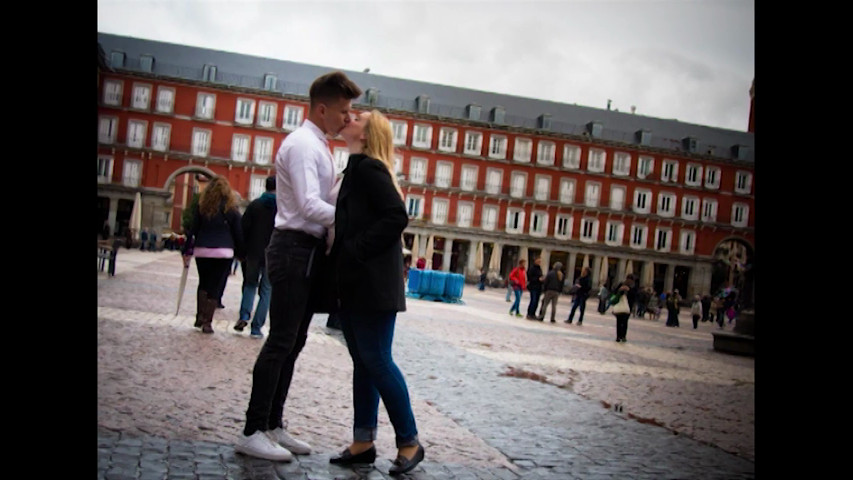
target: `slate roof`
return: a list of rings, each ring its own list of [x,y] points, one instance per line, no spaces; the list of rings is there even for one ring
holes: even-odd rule
[[[489,124],[493,107],[501,107],[506,111],[502,125],[538,129],[537,119],[544,114],[550,115],[550,131],[582,136],[590,122],[600,123],[602,130],[598,138],[637,146],[636,132],[643,130],[651,134],[648,146],[685,153],[683,139],[690,136],[696,140],[695,154],[704,154],[710,150],[713,157],[728,159],[738,158],[731,148],[740,145],[740,160],[754,163],[754,135],[748,132],[732,130],[609,110],[391,77],[341,69],[366,92],[369,88],[378,90],[378,106],[417,113],[416,98],[425,94],[429,99],[429,114],[467,120],[466,105],[473,104],[480,106],[479,121]],[[98,32],[98,42],[112,68],[142,71],[140,56],[151,55],[154,59],[152,74],[202,81],[204,64],[216,65],[216,83],[259,89],[264,87],[264,74],[274,74],[277,79],[276,92],[307,96],[309,85],[318,76],[339,68],[314,65],[104,33]],[[124,66],[111,65],[112,52],[124,52]],[[356,103],[366,103],[364,96]]]

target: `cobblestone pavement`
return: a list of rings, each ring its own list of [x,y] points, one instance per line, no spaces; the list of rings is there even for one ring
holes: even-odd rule
[[[466,284],[461,305],[408,299],[408,311],[398,316],[394,355],[407,380],[426,458],[407,478],[422,479],[602,479],[645,478],[747,479],[755,477],[754,394],[754,359],[714,352],[710,324],[701,322],[695,331],[686,312],[679,328],[665,328],[662,321],[630,319],[626,344],[615,342],[615,321],[612,315],[598,315],[591,301],[582,326],[563,324],[569,310],[569,297],[561,297],[555,324],[509,316],[504,290],[479,291]],[[222,308],[214,317],[215,335],[203,335],[193,328],[197,274],[192,265],[179,316],[174,314],[182,261],[177,252],[145,252],[121,249],[115,278],[98,271],[98,479],[199,478],[268,479],[385,479],[395,453],[393,430],[381,405],[375,467],[352,470],[328,464],[328,459],[351,441],[351,363],[340,332],[325,328],[326,315],[316,315],[298,363],[284,415],[290,432],[312,444],[315,453],[285,464],[254,459],[234,453],[233,442],[240,436],[251,387],[251,369],[262,342],[231,330],[239,312],[241,273],[229,277]]]

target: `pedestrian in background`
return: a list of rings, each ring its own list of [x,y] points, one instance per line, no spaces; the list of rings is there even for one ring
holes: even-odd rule
[[[708,294],[706,294],[701,297],[702,317],[701,321],[704,322],[711,321],[712,317],[711,308],[711,296]]]
[[[648,305],[650,298],[650,293],[648,288],[637,288],[636,308],[636,318],[644,318]]]
[[[665,326],[670,327],[679,327],[679,323],[678,314],[679,310],[678,301],[676,294],[671,292],[666,292],[665,297],[665,307],[667,311],[667,320]]]
[[[609,306],[609,301],[610,293],[605,284],[603,282],[600,286],[598,294],[599,304],[597,309],[600,314],[605,313]]]
[[[401,235],[408,223],[403,194],[394,175],[394,149],[393,132],[390,121],[377,110],[356,115],[341,133],[350,153],[336,206],[335,223],[335,240],[332,248],[331,261],[337,274],[334,288],[337,293],[341,326],[353,364],[353,442],[329,461],[335,464],[374,463],[376,455],[375,441],[377,432],[379,399],[381,399],[395,432],[397,455],[389,471],[390,475],[399,475],[410,471],[423,460],[425,452],[419,441],[417,428],[405,379],[391,356],[397,312],[406,311]]]
[[[517,317],[521,317],[520,310],[520,303],[522,294],[526,286],[527,281],[526,276],[526,260],[520,259],[517,266],[510,273],[508,277],[508,283],[509,283],[515,298],[509,312],[511,316],[514,313]]]
[[[198,203],[193,206],[191,225],[182,254],[185,266],[189,266],[190,258],[195,256],[199,279],[197,291],[197,309],[195,327],[208,334],[213,334],[212,320],[229,272],[232,258],[244,255],[243,237],[241,225],[241,215],[236,205],[236,198],[225,176],[217,175],[201,193]]]
[[[539,306],[540,296],[541,298],[544,276],[541,267],[541,258],[537,257],[532,265],[528,269],[526,273],[527,283],[527,289],[530,293],[530,300],[528,305],[526,318],[530,320],[537,320],[536,311]]]
[[[266,321],[269,308],[271,287],[265,261],[265,252],[274,228],[274,222],[277,209],[275,195],[275,175],[265,178],[265,191],[248,205],[242,216],[242,229],[245,237],[246,251],[243,263],[243,272],[242,298],[238,321],[233,328],[237,331],[242,331],[251,319],[250,337],[258,339],[263,338],[262,328]],[[258,302],[252,318],[252,313],[256,292],[258,296]]]
[[[544,294],[541,309],[538,316],[538,321],[543,321],[550,302],[551,308],[550,323],[556,323],[556,309],[558,301],[563,285],[562,262],[555,262],[552,268],[545,277],[543,284]]]
[[[702,317],[703,309],[700,295],[695,295],[691,307],[691,312],[694,329],[697,329],[699,321]]]
[[[626,342],[627,329],[631,311],[633,310],[636,299],[637,289],[633,274],[628,274],[625,280],[618,285],[614,290],[616,297],[625,296],[628,303],[628,312],[613,313],[616,317],[616,342]]]
[[[147,229],[143,227],[141,230],[140,235],[140,251],[144,251],[146,248],[147,243],[148,239],[148,233]]]
[[[580,307],[580,312],[577,324],[578,326],[582,325],[586,304],[591,288],[590,271],[590,267],[583,267],[581,274],[574,283],[575,291],[573,302],[569,317],[565,321],[565,323],[572,324],[575,312]]]
[[[478,286],[478,290],[483,291],[485,290],[485,286],[487,274],[486,268],[482,268],[480,271],[479,281]]]

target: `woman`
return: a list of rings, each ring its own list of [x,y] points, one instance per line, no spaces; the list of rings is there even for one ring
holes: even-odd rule
[[[353,399],[354,415],[352,444],[330,460],[332,464],[371,463],[375,461],[378,405],[381,398],[395,431],[398,454],[389,472],[392,476],[407,473],[423,460],[425,452],[418,439],[418,434],[405,379],[392,358],[392,346],[397,312],[406,311],[401,235],[408,222],[403,196],[394,174],[393,132],[389,120],[377,110],[358,114],[341,133],[350,151],[336,206],[335,237],[330,256],[337,273],[334,286],[340,309],[339,314],[341,326],[353,364]]]
[[[182,251],[184,266],[189,267],[190,257],[195,256],[199,279],[197,294],[197,309],[195,327],[200,327],[203,333],[213,334],[212,319],[226,284],[233,259],[243,257],[243,238],[241,224],[241,215],[236,206],[236,199],[225,177],[217,175],[202,192],[197,203],[192,210],[192,222]]]
[[[573,320],[576,309],[580,308],[580,313],[577,324],[578,326],[582,325],[586,304],[591,288],[590,271],[590,267],[583,267],[581,275],[576,281],[574,285],[576,289],[570,314],[565,323],[571,324]]]
[[[508,276],[508,280],[513,292],[515,299],[508,314],[513,315],[513,311],[517,317],[521,317],[520,310],[520,302],[523,290],[526,288],[526,270],[525,268],[526,260],[522,259],[518,261],[518,266],[512,270]]]
[[[626,313],[613,313],[616,317],[616,342],[626,342],[627,327],[630,314],[634,307],[637,293],[637,288],[635,284],[633,274],[629,274],[624,281],[619,284],[614,291],[617,296],[626,295],[630,311]]]
[[[667,311],[667,320],[665,326],[670,327],[679,327],[679,321],[678,316],[679,310],[678,299],[675,293],[666,292],[665,306]]]

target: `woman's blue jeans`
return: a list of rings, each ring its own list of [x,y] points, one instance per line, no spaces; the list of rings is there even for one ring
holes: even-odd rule
[[[353,364],[353,381],[352,390],[354,411],[353,434],[354,441],[374,441],[376,437],[379,399],[381,398],[395,431],[397,448],[418,445],[417,430],[405,379],[392,358],[392,346],[397,312],[367,313],[360,313],[340,311],[340,317],[342,330]]]
[[[520,289],[513,289],[513,294],[514,292],[515,297],[514,301],[510,310],[510,312],[520,313],[520,302],[522,294],[522,290]]]

